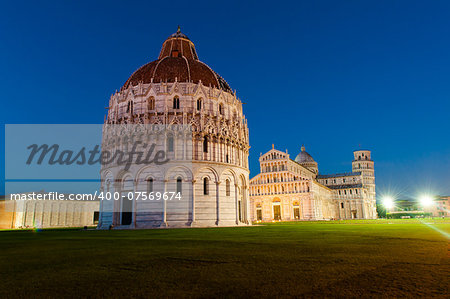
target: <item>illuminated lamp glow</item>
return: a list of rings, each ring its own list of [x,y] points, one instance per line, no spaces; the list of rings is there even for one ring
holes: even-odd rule
[[[421,196],[419,200],[420,200],[421,205],[425,207],[431,206],[433,204],[433,200],[432,196],[428,195],[424,195],[422,196]]]
[[[394,199],[390,196],[385,196],[384,198],[383,196],[382,202],[383,206],[388,209],[390,209],[394,207]]]

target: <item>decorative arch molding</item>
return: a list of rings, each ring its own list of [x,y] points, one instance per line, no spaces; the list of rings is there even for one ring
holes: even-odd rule
[[[105,186],[108,181],[111,183],[111,186],[114,186],[114,176],[112,172],[113,171],[107,170],[101,174],[102,179],[101,182],[101,187],[104,188],[105,188]]]
[[[193,174],[191,170],[188,167],[184,166],[175,166],[170,168],[166,171],[164,176],[164,180],[168,181],[175,180],[180,176],[186,181],[192,181],[193,179]]]
[[[240,181],[238,181],[242,184],[240,185],[246,189],[247,187],[248,189],[249,183],[248,185],[247,180],[244,175],[241,174],[239,177]]]
[[[127,191],[133,191],[135,186],[135,182],[132,175],[128,173],[122,177],[120,185],[120,190],[122,191],[126,190]]]
[[[126,171],[122,169],[117,174],[114,181],[114,186],[116,190],[122,190],[123,184],[124,179],[128,177],[126,176],[130,177],[133,181],[133,186],[134,184],[134,182],[132,173],[128,171]]]
[[[228,174],[233,178],[233,182],[231,183],[235,184],[237,181],[237,175],[235,171],[230,168],[225,168],[220,174],[220,181],[224,181],[224,178],[225,180],[227,174]]]
[[[207,171],[211,173],[212,175],[213,176],[209,177],[213,182],[219,182],[219,177],[218,173],[214,168],[210,167],[200,167],[196,172],[199,179],[203,179],[206,175],[203,173],[202,175],[202,172],[206,170]]]
[[[153,165],[149,165],[139,169],[136,174],[135,179],[136,184],[139,184],[145,181],[146,181],[147,177],[151,176],[156,180],[162,180],[161,178],[165,177],[164,176],[164,171],[161,170],[161,168]]]

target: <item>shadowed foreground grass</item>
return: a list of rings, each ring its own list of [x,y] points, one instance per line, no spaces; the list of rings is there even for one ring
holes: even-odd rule
[[[419,222],[388,221],[378,223],[361,221],[357,222],[299,223],[280,223],[250,227],[123,231],[76,231],[72,230],[0,232],[0,297],[47,297],[51,296],[76,297],[124,296],[143,297],[273,297],[290,296],[313,297],[366,297],[407,296],[446,297],[449,293],[450,262],[449,241],[443,234]],[[446,233],[450,233],[450,223],[436,221],[432,226]]]

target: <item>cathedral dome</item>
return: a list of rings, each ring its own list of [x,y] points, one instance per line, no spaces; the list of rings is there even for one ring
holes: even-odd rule
[[[299,153],[295,159],[296,162],[301,164],[302,163],[308,163],[315,162],[311,155],[305,151],[305,147],[303,145],[301,148],[301,152]]]
[[[218,74],[212,70],[209,66],[199,60],[193,43],[185,34],[181,33],[180,28],[178,28],[177,32],[169,36],[163,45],[158,59],[143,66],[136,70],[126,82],[123,87],[125,89],[131,86],[135,86],[140,83],[147,84],[152,82],[157,83],[165,82],[172,83],[176,81],[181,82],[192,82],[197,84],[201,81],[203,85],[217,88],[232,93],[231,89],[227,82]]]

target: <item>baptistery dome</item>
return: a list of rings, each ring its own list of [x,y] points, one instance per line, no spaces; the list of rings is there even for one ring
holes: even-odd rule
[[[123,87],[135,86],[141,83],[147,83],[176,82],[174,81],[183,82],[201,83],[204,85],[218,88],[228,92],[232,91],[227,82],[207,65],[199,60],[194,44],[185,34],[181,33],[180,28],[178,28],[177,32],[169,36],[162,46],[158,59],[148,63],[136,70],[126,82]]]

